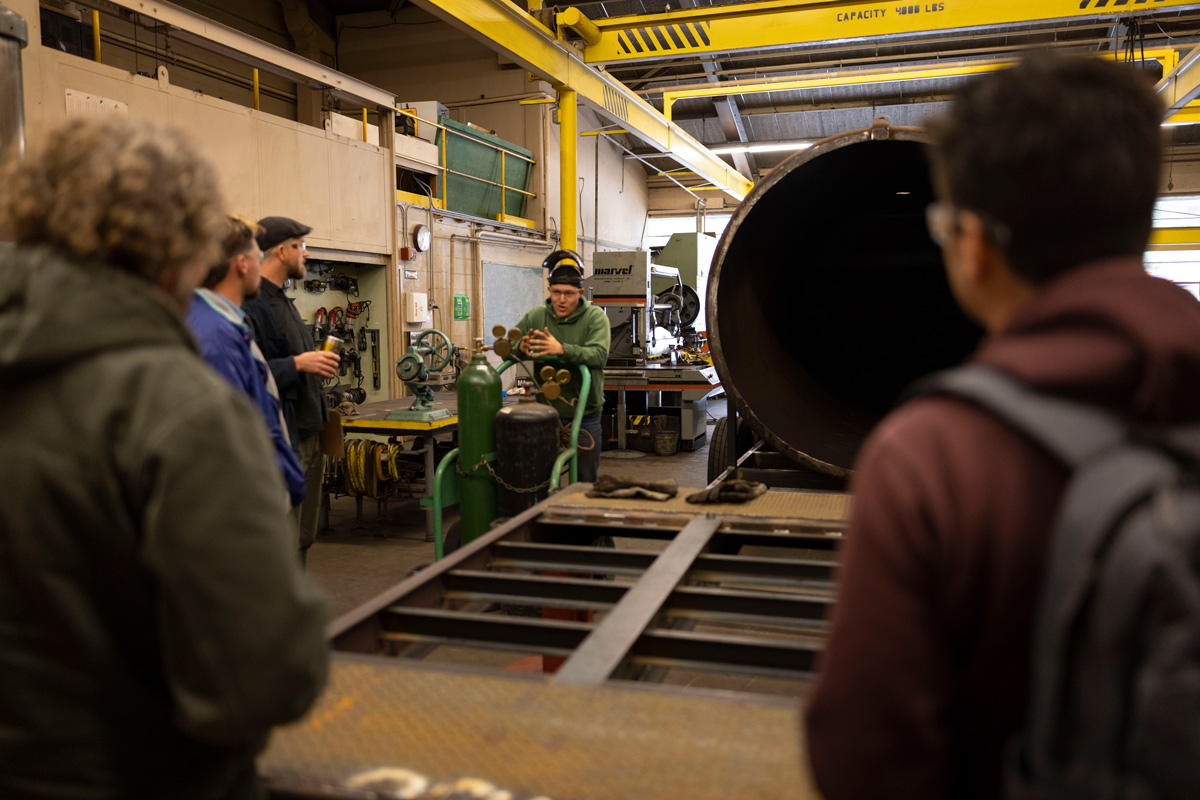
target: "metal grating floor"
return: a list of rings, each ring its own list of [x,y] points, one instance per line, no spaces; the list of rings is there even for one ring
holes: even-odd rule
[[[302,794],[319,790],[334,796],[446,797],[451,782],[468,777],[485,781],[521,800],[540,796],[553,799],[698,800],[738,797],[816,800],[819,796],[807,786],[802,767],[797,703],[690,695],[612,686],[578,688],[513,676],[488,676],[425,668],[400,661],[337,654],[329,686],[313,711],[300,721],[276,732],[259,765],[273,792]],[[344,791],[353,776],[382,767],[411,770],[429,781],[420,794],[356,795]]]

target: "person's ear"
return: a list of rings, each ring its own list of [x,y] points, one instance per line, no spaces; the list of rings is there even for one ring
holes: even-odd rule
[[[953,246],[958,249],[957,259],[961,273],[960,277],[975,286],[985,285],[995,277],[994,272],[999,264],[999,254],[989,236],[987,226],[977,214],[969,211],[960,211],[958,221],[959,231]]]

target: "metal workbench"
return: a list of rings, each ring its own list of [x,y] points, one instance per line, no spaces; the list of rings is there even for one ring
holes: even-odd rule
[[[652,409],[678,410],[680,421],[680,445],[683,450],[695,450],[705,444],[707,420],[707,397],[722,385],[714,367],[652,362],[645,366],[606,366],[604,370],[604,389],[616,393],[615,430],[618,449],[627,449],[629,391],[646,393],[646,410],[638,410],[639,414],[654,415]],[[677,398],[672,398],[671,393],[679,394]]]
[[[445,408],[451,412],[450,416],[430,421],[387,419],[389,412],[409,409],[415,398],[410,397],[366,403],[357,407],[358,415],[341,417],[343,435],[366,434],[385,436],[424,436],[422,450],[424,465],[425,484],[420,499],[432,498],[432,480],[436,467],[435,436],[441,434],[454,434],[458,429],[457,396],[454,391],[435,393],[434,408]],[[430,504],[425,504],[426,541],[434,541],[434,510]],[[359,500],[359,513],[361,517],[361,496]]]

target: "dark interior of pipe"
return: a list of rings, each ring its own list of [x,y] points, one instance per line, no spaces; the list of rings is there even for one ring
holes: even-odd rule
[[[975,348],[982,331],[955,306],[942,268],[940,252],[925,230],[925,207],[934,200],[922,144],[910,141],[870,141],[848,145],[814,157],[781,178],[738,218],[719,275],[717,302],[719,346],[727,364],[726,386],[732,385],[761,424],[799,451],[836,466],[850,467],[863,438],[912,381],[929,372],[958,363]]]

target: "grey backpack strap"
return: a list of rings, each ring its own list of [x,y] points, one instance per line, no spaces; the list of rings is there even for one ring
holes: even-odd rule
[[[913,396],[943,393],[969,400],[990,411],[1028,436],[1068,465],[1075,467],[1088,461],[1091,457],[1120,443],[1128,437],[1126,427],[1114,416],[1094,407],[1073,401],[1041,394],[1029,389],[1017,381],[992,368],[972,364],[934,374],[920,381],[915,388]]]

